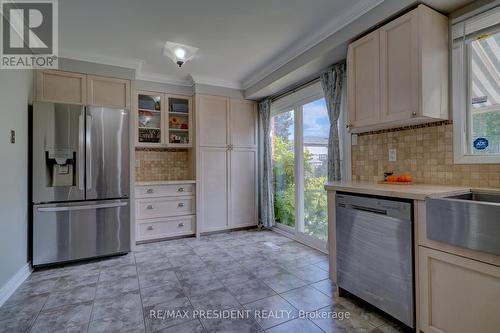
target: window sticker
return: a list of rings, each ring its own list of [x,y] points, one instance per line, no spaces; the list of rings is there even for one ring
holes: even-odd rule
[[[473,147],[478,150],[484,150],[488,147],[489,143],[488,139],[484,138],[476,138],[473,142]]]

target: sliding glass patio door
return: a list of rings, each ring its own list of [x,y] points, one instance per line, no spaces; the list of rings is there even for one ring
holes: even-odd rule
[[[327,196],[323,186],[327,180],[327,154],[329,127],[329,121],[325,101],[320,91],[291,105],[273,109],[271,132],[273,147],[272,153],[274,184],[274,209],[277,226],[280,230],[290,233],[298,240],[319,249],[326,250],[326,243],[328,235],[327,212]]]

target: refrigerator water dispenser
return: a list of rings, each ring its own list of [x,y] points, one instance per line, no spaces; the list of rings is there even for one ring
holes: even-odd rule
[[[50,171],[46,174],[51,178],[48,182],[50,187],[69,186],[74,186],[76,182],[74,172],[75,168],[76,156],[76,152],[68,149],[53,149],[46,151],[46,164]]]

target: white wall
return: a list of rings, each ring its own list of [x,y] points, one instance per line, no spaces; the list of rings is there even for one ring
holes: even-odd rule
[[[0,288],[6,284],[27,262],[27,254],[28,202],[28,104],[30,100],[32,84],[32,72],[28,70],[0,70],[0,161]],[[10,144],[10,129],[16,130],[16,144]]]

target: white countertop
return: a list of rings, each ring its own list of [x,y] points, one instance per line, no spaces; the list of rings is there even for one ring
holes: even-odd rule
[[[165,181],[143,181],[135,182],[136,187],[137,186],[146,186],[165,185],[169,185],[188,184],[193,184],[197,182],[194,180],[167,180]]]
[[[463,194],[471,191],[470,187],[451,186],[423,184],[416,183],[408,185],[401,185],[383,184],[368,182],[358,182],[343,181],[339,182],[330,182],[325,185],[325,189],[329,191],[337,191],[375,195],[410,199],[417,200],[425,200],[426,197],[432,196],[436,196],[440,197],[445,196]]]

